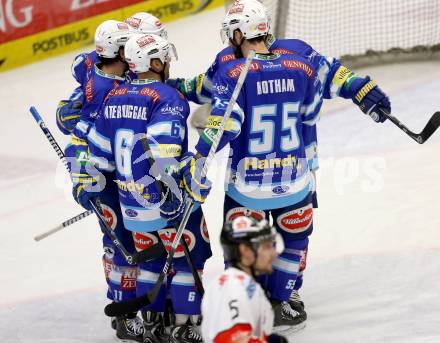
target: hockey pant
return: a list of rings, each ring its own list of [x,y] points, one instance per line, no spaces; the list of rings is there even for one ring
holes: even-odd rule
[[[139,268],[135,265],[129,265],[119,250],[108,236],[104,234],[103,239],[104,254],[103,261],[108,288],[107,298],[116,302],[127,300],[136,297],[136,281]],[[99,200],[103,214],[112,230],[114,231],[117,237],[125,248],[132,254],[135,250],[134,243],[131,231],[124,228],[122,214],[120,209],[118,192],[116,184],[112,181],[115,177],[111,175],[106,175],[106,186],[104,190],[100,195]]]
[[[129,265],[125,260],[119,250],[105,234],[103,237],[103,246],[104,250],[103,263],[105,275],[108,286],[107,297],[116,302],[130,299],[136,297],[136,277],[138,270],[137,266]],[[135,251],[133,239],[130,231],[125,229],[119,203],[119,197],[117,187],[113,181],[116,176],[112,173],[105,173],[105,187],[100,193],[99,200],[103,213],[109,225],[126,249],[131,253]],[[87,143],[85,141],[77,140],[77,144],[70,144],[66,147],[65,154],[72,171],[82,173],[87,171],[88,156],[89,156]]]
[[[287,301],[294,289],[299,289],[302,285],[303,278],[302,274],[306,266],[307,249],[309,240],[307,239],[313,230],[313,197],[311,192],[305,199],[294,205],[277,209],[267,210],[255,210],[244,207],[228,196],[225,196],[224,211],[224,217],[227,222],[241,215],[245,215],[254,217],[260,220],[264,218],[268,220],[272,218],[274,225],[283,238],[285,247],[284,251],[275,259],[273,266],[273,272],[267,277],[263,277],[259,280],[262,285],[268,292],[271,299],[282,301]]]
[[[165,308],[165,304],[167,296],[171,297],[173,308],[175,314],[193,315],[197,315],[201,313],[201,295],[196,291],[193,276],[189,267],[181,245],[179,244],[174,256],[172,269],[167,276],[167,282],[164,282],[157,298],[152,304],[145,307],[141,310],[151,310],[155,312],[164,312]],[[194,263],[196,268],[200,274],[203,270],[205,262],[212,254],[209,241],[209,237],[205,221],[201,207],[192,212],[183,235],[186,241]],[[137,296],[144,295],[153,288],[165,263],[166,255],[153,261],[145,262],[139,264],[139,274],[137,280]],[[156,232],[142,233],[133,233],[136,249],[144,249],[149,246],[155,244],[160,238],[165,246],[170,248],[175,236],[176,228],[164,228]]]

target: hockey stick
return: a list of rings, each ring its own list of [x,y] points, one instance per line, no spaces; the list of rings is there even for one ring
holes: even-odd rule
[[[94,212],[89,210],[84,212],[83,212],[76,216],[71,218],[52,229],[38,235],[34,237],[34,240],[38,242],[39,241],[51,235],[80,220],[88,216]]]
[[[183,235],[181,236],[180,242],[183,248],[186,259],[194,279],[196,289],[201,296],[205,295],[204,294],[204,289],[203,284],[200,278],[200,276],[196,268],[187,244]],[[144,151],[147,156],[150,167],[153,175],[157,175],[156,183],[159,189],[159,194],[164,194],[164,187],[167,187],[162,180],[161,182],[160,174],[155,161],[150,147],[146,136],[141,137],[141,141]],[[171,192],[171,189],[167,190]]]
[[[431,117],[428,122],[420,133],[415,133],[410,130],[402,123],[396,118],[390,114],[388,114],[383,111],[381,111],[387,118],[404,132],[418,143],[422,144],[429,139],[434,132],[439,128],[440,124],[440,111],[434,113]]]
[[[109,226],[107,222],[94,202],[90,199],[90,204],[93,210],[103,225],[101,227],[104,232],[112,241],[124,257],[128,264],[132,265],[149,260],[152,260],[162,256],[165,251],[163,244],[157,244],[149,248],[133,254],[129,253],[118,239],[113,231]],[[70,172],[70,168],[65,158],[65,155],[41,117],[35,107],[31,106],[30,110],[31,114],[43,132],[60,159],[64,164],[68,171]]]
[[[185,227],[194,206],[194,203],[192,199],[188,197],[185,202],[185,208],[181,222],[178,228],[163,268],[153,288],[146,294],[136,298],[121,302],[115,302],[110,304],[105,307],[104,311],[107,316],[116,316],[135,311],[154,302],[159,292],[166,275],[170,267],[174,255],[183,233]],[[242,69],[238,80],[221,122],[220,126],[216,135],[212,142],[211,148],[203,166],[201,173],[202,178],[206,176],[208,167],[215,155],[219,143],[224,131],[227,122],[241,90],[243,84],[248,72],[253,59],[255,55],[255,51],[251,50]]]

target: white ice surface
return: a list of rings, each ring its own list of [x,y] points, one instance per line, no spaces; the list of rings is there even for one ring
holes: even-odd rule
[[[317,342],[440,342],[440,183],[440,133],[436,133],[428,142],[419,146],[391,123],[375,124],[356,109],[349,101],[335,100],[324,104],[323,118],[318,125],[320,145],[321,166],[318,185],[319,205],[315,218],[315,231],[311,237],[309,258],[302,295],[309,315],[308,326],[290,339],[294,343]],[[33,241],[33,236],[57,225],[64,220],[81,212],[81,208],[70,199],[69,181],[54,152],[28,112],[29,105],[36,106],[62,146],[68,140],[57,131],[54,114],[58,100],[67,97],[75,85],[70,73],[70,63],[76,52],[65,55],[1,74],[0,103],[0,195],[0,342],[59,342],[66,343],[115,341],[114,335],[102,310],[107,302],[101,264],[101,236],[95,218],[90,217],[39,243]],[[394,114],[415,131],[419,131],[435,111],[440,109],[440,69],[437,63],[414,63],[384,66],[360,71],[373,77],[391,97]],[[219,9],[167,25],[170,38],[176,45],[180,60],[173,65],[172,72],[177,76],[192,76],[206,69],[220,48],[218,29],[223,11]],[[205,276],[208,280],[223,267],[217,238],[220,226],[222,197],[221,186],[222,165],[220,161],[209,172],[217,186],[204,207],[213,244],[214,257],[208,261]]]

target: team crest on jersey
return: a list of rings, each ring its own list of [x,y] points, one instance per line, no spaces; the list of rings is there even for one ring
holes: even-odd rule
[[[285,68],[295,70],[303,70],[309,78],[313,75],[313,70],[311,67],[304,63],[300,61],[296,60],[283,60],[282,63]]]
[[[154,234],[150,233],[145,233],[133,232],[133,236],[135,247],[137,251],[141,251],[151,247],[152,246],[158,243],[158,239]]]
[[[200,225],[200,229],[201,235],[204,241],[208,243],[210,242],[209,234],[205,218],[203,216]]]
[[[285,231],[292,233],[298,233],[303,232],[307,230],[311,227],[313,220],[313,206],[311,203],[303,207],[287,212],[278,217],[277,222],[279,227]]]
[[[243,216],[251,217],[254,218],[259,221],[263,219],[265,219],[266,215],[264,211],[260,210],[254,210],[243,207],[235,207],[237,208],[233,208],[227,212],[226,217],[226,221],[228,222],[233,220],[238,217]]]
[[[238,78],[244,66],[244,63],[242,63],[237,65],[228,72],[228,76],[235,79],[236,78]],[[261,70],[261,66],[260,63],[256,62],[252,62],[250,66],[249,71],[257,71]]]
[[[113,230],[116,228],[117,222],[117,217],[113,209],[110,207],[106,205],[101,203],[100,206],[101,207],[103,216],[107,222],[110,228]]]
[[[176,230],[173,228],[165,228],[167,229],[162,229],[158,231],[158,233],[162,241],[167,252],[170,252],[172,244],[176,235]],[[190,231],[185,229],[183,236],[187,244],[189,251],[190,251],[194,248],[196,240],[194,234]],[[184,256],[183,246],[179,243],[174,256],[177,258]]]

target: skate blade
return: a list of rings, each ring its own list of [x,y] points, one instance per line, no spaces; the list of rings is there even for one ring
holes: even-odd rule
[[[305,328],[306,326],[306,321],[303,322],[293,326],[286,326],[288,325],[282,326],[278,326],[273,328],[273,331],[282,335],[290,335],[295,333]]]

